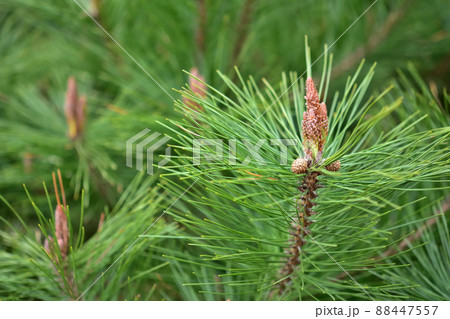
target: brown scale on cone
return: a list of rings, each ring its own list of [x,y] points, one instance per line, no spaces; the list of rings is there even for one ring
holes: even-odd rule
[[[320,101],[319,96],[312,79],[308,78],[306,82],[306,95],[305,97],[307,109],[304,113],[302,123],[302,133],[305,156],[297,158],[292,164],[291,171],[296,174],[306,174],[298,187],[299,192],[302,194],[297,201],[297,205],[296,209],[298,213],[297,217],[292,223],[292,228],[289,248],[285,252],[288,256],[287,262],[280,271],[280,275],[287,278],[278,283],[279,289],[279,294],[282,294],[292,282],[292,277],[297,267],[300,263],[300,255],[303,251],[303,247],[306,243],[305,238],[311,233],[309,226],[313,223],[312,216],[318,214],[313,209],[316,204],[314,200],[318,197],[317,190],[322,187],[318,179],[321,173],[310,168],[323,163],[322,156],[324,147],[328,133],[328,122],[326,104]],[[336,161],[324,167],[330,171],[338,171],[340,168],[340,162]]]

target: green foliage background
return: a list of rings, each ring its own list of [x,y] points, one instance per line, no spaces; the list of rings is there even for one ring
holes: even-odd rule
[[[349,300],[358,299],[405,300],[446,300],[450,297],[448,209],[449,158],[448,154],[449,110],[450,8],[445,1],[285,1],[253,0],[214,1],[102,0],[96,22],[111,34],[113,41],[80,7],[93,14],[96,1],[82,0],[73,1],[0,0],[0,219],[0,300],[270,300]],[[302,265],[289,292],[283,295],[273,294],[285,254],[299,177],[278,163],[279,148],[266,145],[263,149],[265,165],[228,166],[226,159],[196,166],[191,165],[192,135],[179,126],[207,138],[247,138],[254,142],[262,138],[295,138],[299,146],[289,151],[291,161],[302,154],[299,122],[304,108],[305,34],[310,47],[313,76],[328,107],[331,128],[326,157],[342,160],[342,171],[323,178],[318,207],[319,214],[312,228],[312,237],[350,273],[346,274],[312,239],[307,245]],[[171,136],[174,153],[171,163],[158,172],[164,176],[149,177],[125,166],[125,141],[146,127]],[[71,230],[71,249],[67,260],[54,260],[42,249],[44,238],[54,232],[52,217],[56,203],[51,184],[51,172],[61,169],[68,199]],[[86,95],[88,113],[84,140],[73,142],[68,138],[63,106],[68,76],[76,77],[80,93]],[[191,68],[198,67],[209,87],[206,99],[196,98],[186,86]],[[205,109],[200,113],[182,107],[181,95],[190,96]],[[239,145],[237,157],[242,160],[248,155],[243,145]],[[106,217],[100,232],[98,228],[101,213]],[[325,43],[331,49],[323,55]]]

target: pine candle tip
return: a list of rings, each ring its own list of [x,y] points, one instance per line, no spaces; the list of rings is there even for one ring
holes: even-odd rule
[[[192,68],[190,72],[193,76],[192,78],[192,75],[189,79],[189,85],[193,92],[197,95],[202,98],[206,97],[206,85],[203,83],[205,80],[203,75],[199,73],[198,69],[196,67]]]
[[[192,91],[197,97],[201,98],[205,98],[206,96],[207,87],[204,83],[205,80],[202,74],[198,71],[197,67],[190,68],[190,72],[192,76],[189,77],[189,86]],[[187,106],[192,109],[196,109],[203,110],[203,109],[200,104],[192,100],[188,97],[184,96],[183,99],[183,103]]]
[[[82,135],[84,128],[85,118],[86,98],[85,96],[79,97],[77,87],[76,79],[72,76],[68,78],[66,95],[65,99],[64,108],[66,119],[68,127],[68,135],[71,140],[76,139]]]
[[[54,214],[55,230],[55,238],[49,237],[45,239],[44,245],[44,249],[50,254],[54,256],[54,252],[53,248],[50,244],[51,241],[53,244],[55,239],[59,247],[61,255],[64,259],[67,256],[69,248],[69,231],[68,220],[64,210],[68,208],[67,207],[66,198],[64,188],[60,171],[58,169],[58,179],[61,193],[61,197],[60,199],[55,173],[52,173],[53,182],[57,204]]]
[[[68,228],[67,217],[64,212],[62,205],[58,205],[55,211],[55,234],[61,253],[62,257],[66,257],[68,252],[69,238],[69,232]]]
[[[191,68],[189,73],[190,73],[194,76],[198,78],[199,76],[201,77],[200,73],[199,72],[197,67],[192,67],[194,68]]]
[[[320,104],[319,97],[318,93],[313,80],[310,76],[307,80],[306,83],[306,95],[305,97],[307,108],[316,108]]]
[[[303,141],[306,158],[313,161],[318,164],[321,160],[324,146],[328,132],[328,122],[326,104],[320,102],[319,95],[311,77],[308,77],[306,84],[306,93],[305,98],[307,110],[303,113],[302,128]]]

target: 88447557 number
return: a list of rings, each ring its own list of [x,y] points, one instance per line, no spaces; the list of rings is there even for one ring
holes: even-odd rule
[[[423,315],[428,316],[426,315],[434,316],[439,306],[404,306],[400,307],[394,306],[395,307],[387,306],[376,306],[376,315],[403,315],[414,316],[414,315],[418,316]]]

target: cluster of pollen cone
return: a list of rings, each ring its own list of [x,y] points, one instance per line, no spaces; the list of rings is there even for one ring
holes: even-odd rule
[[[320,102],[318,93],[311,77],[309,77],[306,82],[306,95],[305,97],[307,109],[303,114],[302,127],[303,146],[305,157],[298,157],[292,164],[291,169],[293,173],[300,174],[304,174],[312,165],[322,163],[322,158],[324,145],[328,134],[328,124],[327,109],[325,103]],[[324,167],[330,171],[338,171],[340,168],[340,161],[336,161]]]

